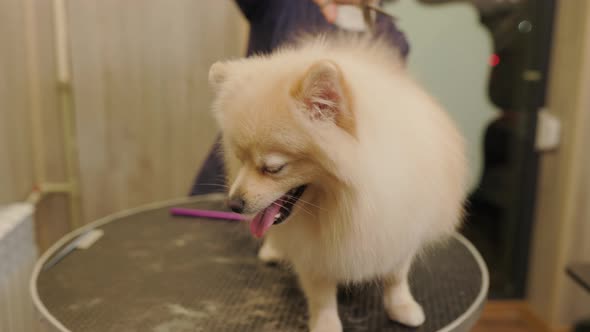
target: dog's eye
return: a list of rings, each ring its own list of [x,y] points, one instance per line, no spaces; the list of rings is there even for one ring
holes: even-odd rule
[[[273,166],[265,166],[262,168],[262,172],[266,174],[276,174],[283,170],[286,164],[281,164],[283,165]]]

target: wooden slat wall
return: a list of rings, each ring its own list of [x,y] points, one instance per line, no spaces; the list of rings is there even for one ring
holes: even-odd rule
[[[0,0],[0,188],[0,204],[23,200],[31,190],[35,182],[35,164],[39,165],[39,169],[46,181],[57,182],[65,181],[61,127],[61,119],[58,104],[55,78],[52,7],[50,1],[14,0]],[[36,214],[37,232],[40,248],[44,249],[67,231],[68,223],[67,214],[68,208],[66,195],[51,195],[39,206]],[[30,113],[37,111],[40,115],[41,129],[37,134],[42,153],[35,159],[32,148],[34,137]]]
[[[40,150],[37,162],[42,162],[43,181],[57,183],[67,181],[66,174],[65,155],[62,125],[63,119],[59,103],[55,59],[54,25],[52,1],[20,0],[29,3],[26,14],[30,18],[26,28],[30,29],[29,38],[29,72],[29,83],[31,94],[30,107],[35,108],[40,116],[41,128],[37,134]],[[38,243],[40,249],[44,250],[69,230],[69,197],[65,194],[50,194],[43,199],[37,207],[35,218]]]
[[[81,176],[84,223],[109,213],[148,202],[186,195],[193,179],[215,136],[216,129],[208,111],[211,96],[206,82],[208,66],[217,59],[242,55],[247,28],[232,1],[141,1],[111,1],[69,1],[68,6],[75,99],[79,154],[78,166]],[[66,180],[62,128],[63,119],[59,107],[56,76],[53,10],[51,1],[17,0],[0,0],[0,204],[23,200],[34,185],[36,163],[46,181],[59,183]],[[42,250],[68,231],[68,200],[65,194],[51,194],[44,198],[37,210],[37,235]],[[30,114],[36,111],[40,114],[41,131],[33,133]],[[32,148],[36,137],[41,149],[36,159]]]
[[[154,201],[186,195],[201,163],[209,149],[216,134],[216,129],[208,108],[211,96],[207,83],[208,68],[216,59],[243,54],[243,22],[232,1],[159,0],[99,1],[68,1],[68,10],[73,76],[73,82],[79,149],[80,169],[84,222],[88,222],[112,212]]]
[[[26,57],[26,51],[23,2],[19,0],[0,0],[0,204],[7,203],[23,199],[30,191],[33,185],[33,168],[31,146],[31,132],[28,108],[28,95]]]
[[[554,327],[570,325],[577,319],[587,316],[590,308],[590,297],[565,274],[565,266],[573,261],[590,261],[590,248],[588,240],[590,236],[590,207],[588,200],[588,186],[590,182],[590,166],[588,158],[588,148],[590,121],[590,7],[588,2],[557,1],[556,20],[548,96],[548,110],[559,118],[562,127],[560,147],[555,151],[545,153],[541,159],[535,226],[529,271],[528,292],[528,300],[532,308],[537,314]]]

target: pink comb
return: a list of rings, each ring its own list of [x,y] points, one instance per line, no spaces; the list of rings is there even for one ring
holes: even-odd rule
[[[242,215],[236,213],[219,211],[207,210],[196,209],[182,208],[171,208],[170,213],[175,216],[184,216],[200,218],[220,219],[224,220],[241,221],[245,221],[248,219]]]

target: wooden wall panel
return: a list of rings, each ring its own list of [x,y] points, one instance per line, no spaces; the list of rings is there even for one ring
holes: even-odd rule
[[[32,73],[36,78],[36,85],[30,87],[37,90],[35,95],[38,99],[38,105],[42,127],[40,133],[40,145],[43,152],[40,156],[43,160],[44,167],[43,171],[45,180],[51,182],[60,182],[67,181],[66,174],[65,156],[63,134],[63,120],[59,103],[58,93],[55,52],[53,7],[52,1],[20,0],[31,2],[31,15],[35,25],[28,28],[33,29],[35,49],[30,50],[35,53],[31,55],[37,69]]]
[[[156,0],[132,0],[128,1],[107,0],[103,1],[68,1],[68,8],[77,132],[78,136],[84,222],[88,222],[109,213],[153,201],[186,195],[200,165],[212,143],[217,131],[208,110],[211,94],[207,85],[208,68],[215,60],[241,54],[244,34],[239,32],[243,23],[232,1]]]
[[[590,297],[577,287],[565,273],[565,266],[575,260],[590,261],[588,242],[590,236],[588,194],[588,179],[590,175],[590,165],[587,158],[590,122],[590,4],[586,2],[558,1],[557,6],[548,97],[548,110],[559,118],[562,127],[560,145],[558,150],[545,153],[541,158],[534,236],[531,246],[531,260],[529,269],[528,292],[528,300],[533,310],[548,323],[554,327],[571,324],[577,318],[582,318],[590,304]]]
[[[45,197],[38,205],[35,212],[36,226],[36,235],[38,247],[41,253],[47,249],[55,242],[64,235],[70,231],[68,222],[69,214],[69,197],[65,194],[53,194]]]
[[[570,219],[571,226],[565,230],[569,232],[564,242],[563,265],[575,262],[590,262],[590,156],[589,152],[590,134],[590,5],[586,4],[585,13],[586,24],[582,33],[584,37],[583,48],[581,52],[582,61],[579,67],[580,73],[580,79],[577,83],[577,106],[575,110],[575,138],[572,159],[568,166],[568,172],[571,177],[571,185],[569,195],[563,199],[568,201],[565,205],[563,217]],[[563,282],[563,290],[560,301],[559,323],[568,325],[587,318],[590,311],[590,294],[583,288],[568,277]]]
[[[28,104],[28,96],[24,18],[23,4],[21,0],[0,0],[0,204],[13,202],[17,200],[22,200],[30,191],[33,185],[33,168],[31,146],[31,131]]]
[[[0,204],[24,200],[37,180],[42,177],[47,181],[55,183],[65,181],[64,149],[63,148],[62,119],[58,102],[55,68],[53,29],[53,10],[51,1],[19,0],[0,0]],[[41,249],[44,249],[68,231],[68,197],[62,194],[58,195],[50,194],[42,201],[36,212],[37,235]],[[40,130],[34,133],[31,115],[35,112],[39,114]],[[38,154],[33,153],[33,143],[36,139],[39,145]]]
[[[67,182],[63,133],[63,119],[58,98],[55,51],[53,5],[52,1],[22,0],[29,3],[26,14],[30,18],[26,28],[30,30],[29,37],[29,68],[30,72],[29,81],[29,89],[31,96],[30,107],[38,112],[41,125],[40,130],[32,135],[33,139],[37,139],[40,149],[35,162],[40,163],[43,181],[54,183]],[[37,240],[40,251],[42,252],[62,236],[69,231],[70,220],[69,209],[69,196],[65,194],[48,194],[38,205],[35,213]]]

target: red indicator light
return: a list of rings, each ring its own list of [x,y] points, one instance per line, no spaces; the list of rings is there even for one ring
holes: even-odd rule
[[[490,66],[494,67],[498,65],[500,62],[500,57],[496,54],[492,54],[489,59],[489,62]]]

